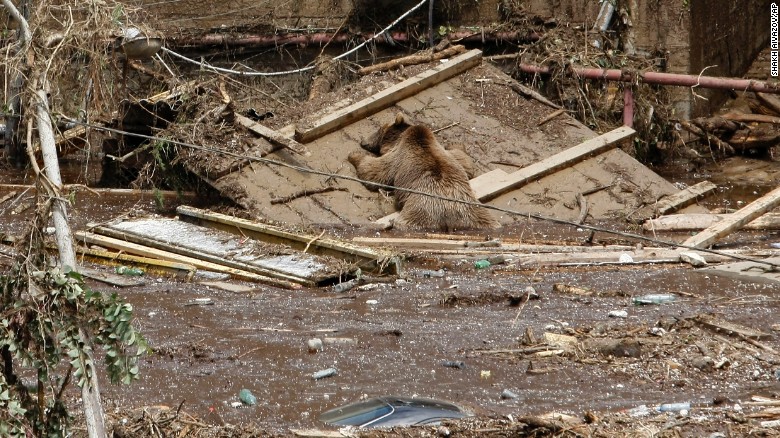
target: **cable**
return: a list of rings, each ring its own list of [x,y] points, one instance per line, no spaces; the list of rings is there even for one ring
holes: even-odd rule
[[[129,132],[117,129],[77,121],[63,116],[67,120],[79,125],[94,129],[156,141],[166,142],[202,151],[278,166],[316,175],[356,182],[388,190],[401,191],[446,201],[481,207],[512,215],[532,218],[538,220],[561,224],[653,243],[659,245],[688,249],[766,265],[770,266],[771,271],[780,270],[780,264],[769,262],[735,254],[729,254],[716,250],[699,248],[670,241],[666,241],[637,234],[612,230],[609,229],[531,213],[526,213],[506,208],[471,201],[455,199],[417,190],[399,187],[368,181],[355,177],[318,170],[262,157],[249,156],[223,150],[218,148],[193,144],[165,138]]]
[[[316,66],[309,66],[298,69],[286,71],[274,72],[240,71],[213,66],[207,63],[198,61],[187,57],[169,49],[162,47],[163,51],[173,56],[185,61],[219,73],[234,74],[242,76],[276,76],[294,74],[312,70]],[[389,25],[382,30],[352,49],[333,58],[336,60],[344,58],[355,52],[370,42],[379,38],[401,21],[428,1],[429,0],[423,0],[400,16]]]

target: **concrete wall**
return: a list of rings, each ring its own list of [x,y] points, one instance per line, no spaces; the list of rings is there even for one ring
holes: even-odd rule
[[[707,69],[704,74],[709,75],[738,77],[744,75],[760,51],[768,45],[770,25],[770,0],[691,0],[690,63],[689,73],[698,74],[707,66],[716,66]],[[694,116],[709,112],[712,108],[724,102],[727,96],[726,92],[709,90],[702,94],[710,100],[697,99],[694,102],[692,110]]]
[[[659,53],[667,58],[666,71],[674,73],[699,74],[706,66],[718,66],[706,69],[703,74],[716,76],[739,77],[744,74],[762,48],[767,45],[769,36],[769,10],[770,0],[618,0],[618,7],[630,11],[635,49],[646,54]],[[545,17],[555,17],[562,21],[591,25],[598,14],[599,2],[595,0],[523,0],[522,4],[529,13]],[[697,94],[707,99],[696,98],[691,90],[686,88],[672,89],[672,95],[678,114],[682,117],[695,117],[709,112],[726,100],[727,92],[696,89]]]

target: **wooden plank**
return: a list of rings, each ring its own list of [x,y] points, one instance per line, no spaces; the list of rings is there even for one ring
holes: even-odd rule
[[[304,250],[311,254],[335,257],[358,265],[361,269],[376,272],[394,274],[400,274],[401,268],[399,258],[393,254],[328,238],[320,238],[316,236],[292,233],[277,227],[187,206],[180,206],[176,209],[180,219],[186,221],[246,236],[269,243],[282,244],[289,246],[295,249]]]
[[[122,264],[129,264],[135,266],[143,266],[147,272],[165,274],[184,274],[187,280],[191,279],[197,270],[195,266],[188,264],[175,261],[169,261],[152,258],[90,248],[77,247],[77,250],[79,254],[98,263],[113,266],[118,266]]]
[[[301,143],[307,143],[380,111],[423,90],[457,75],[481,63],[482,52],[476,48],[455,57],[446,62],[369,97],[323,117],[309,126],[297,127],[294,138]]]
[[[311,155],[310,151],[303,145],[293,139],[284,136],[280,133],[264,126],[250,119],[239,114],[234,114],[235,121],[260,136],[270,141],[288,149],[298,154],[305,156]]]
[[[475,187],[475,191],[480,193],[479,200],[484,202],[522,186],[530,182],[578,163],[590,157],[614,148],[620,142],[631,137],[637,132],[629,127],[624,126],[589,140],[509,174],[504,178],[496,178],[486,182],[482,185]]]
[[[721,221],[690,238],[683,243],[684,246],[699,248],[705,248],[710,246],[719,239],[740,228],[758,217],[780,205],[780,186],[734,213],[728,219]]]
[[[501,169],[497,168],[471,179],[470,184],[478,199],[483,195],[482,191],[484,187],[488,186],[488,182],[497,179],[505,179],[508,174]],[[398,216],[399,212],[394,212],[379,219],[373,222],[385,228],[389,227]]]
[[[82,231],[75,234],[77,239],[87,244],[97,245],[147,257],[157,258],[163,260],[174,261],[192,265],[197,268],[215,272],[228,274],[237,278],[271,285],[291,289],[300,289],[300,284],[269,277],[246,271],[174,253],[153,248],[127,241],[110,237]]]
[[[716,185],[709,181],[702,181],[681,191],[663,198],[653,205],[649,205],[640,210],[635,216],[634,220],[637,224],[648,219],[677,211],[705,197],[717,189]]]
[[[643,229],[647,231],[699,231],[710,227],[720,221],[730,218],[731,214],[692,213],[694,214],[671,214],[648,220],[643,223]],[[767,213],[746,224],[743,228],[749,230],[780,230],[780,213]]]
[[[147,283],[143,278],[125,276],[110,272],[106,272],[94,269],[88,268],[82,266],[77,270],[84,276],[108,284],[119,287],[126,287],[141,286]]]

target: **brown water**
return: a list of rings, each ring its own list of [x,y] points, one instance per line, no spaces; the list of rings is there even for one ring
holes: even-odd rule
[[[643,404],[690,401],[705,404],[720,396],[736,402],[754,393],[780,393],[774,371],[780,364],[771,354],[760,359],[717,340],[697,327],[681,325],[662,338],[646,334],[659,320],[682,319],[703,312],[771,333],[771,325],[780,323],[780,285],[737,280],[696,271],[686,266],[547,268],[525,271],[510,263],[476,271],[466,259],[441,259],[423,255],[407,262],[405,274],[399,279],[338,294],[326,288],[289,290],[231,280],[225,281],[250,288],[244,292],[229,292],[200,282],[214,280],[199,278],[190,283],[149,275],[145,286],[120,289],[90,281],[94,289],[117,292],[135,306],[136,323],[155,351],[141,362],[142,379],[128,387],[103,384],[102,392],[109,412],[151,405],[180,406],[208,424],[257,424],[268,430],[283,432],[291,428],[325,427],[316,418],[322,411],[366,397],[387,394],[414,395],[444,399],[464,405],[478,413],[497,414],[543,413],[553,410],[579,414],[587,410],[617,411]],[[517,349],[527,327],[539,337],[544,331],[590,337],[638,338],[643,349],[640,358],[610,358],[583,351],[549,357],[485,354],[479,350]],[[121,216],[157,214],[154,195],[79,192],[71,212],[75,228]],[[569,227],[531,224],[504,231],[504,235],[558,241],[576,233]],[[704,342],[721,357],[731,357],[731,366],[707,374],[690,365],[697,352],[695,342]],[[1,233],[20,233],[32,210],[14,216],[6,204],[0,205]],[[648,293],[679,293],[682,299],[667,305],[634,307],[629,297]],[[566,283],[608,293],[604,296],[582,297],[553,292],[554,283]],[[732,237],[743,245],[765,245],[779,240],[777,234],[739,234]],[[520,295],[527,286],[533,286],[541,298],[512,308],[504,295]],[[233,407],[242,388],[250,389],[259,401],[257,406]],[[749,202],[753,192],[725,191],[721,202]],[[305,343],[315,336],[326,341],[324,352],[309,355]],[[424,278],[417,275],[419,269],[449,269],[445,278]],[[311,373],[331,367],[338,368],[338,375],[315,382]],[[521,395],[517,400],[504,400],[498,397],[505,388]],[[444,360],[465,361],[463,370],[441,366]],[[461,298],[455,307],[441,304],[452,293]],[[612,310],[627,310],[627,319],[607,317]],[[191,305],[196,298],[211,298],[213,305]],[[18,175],[3,175],[3,181],[27,182]],[[171,196],[164,213],[184,200]],[[775,336],[763,342],[777,351],[780,346]]]

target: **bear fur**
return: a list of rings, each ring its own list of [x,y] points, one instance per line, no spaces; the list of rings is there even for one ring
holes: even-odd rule
[[[393,123],[383,125],[370,139],[361,141],[361,147],[366,150],[376,155],[385,155],[395,144],[403,132],[408,128],[412,126],[405,118],[403,114],[398,112]],[[464,145],[460,144],[454,144],[445,147],[449,154],[453,156],[463,167],[470,179],[475,176],[475,164],[471,157],[466,153]]]
[[[359,178],[377,183],[436,195],[441,197],[479,203],[469,183],[469,175],[454,152],[446,150],[436,140],[432,131],[424,125],[409,125],[398,134],[397,129],[406,121],[383,128],[383,142],[374,143],[374,148],[382,154],[378,158],[363,151],[354,151],[348,156],[349,161],[355,168]],[[479,206],[449,201],[438,198],[396,189],[395,194],[396,207],[401,211],[393,226],[399,228],[435,229],[447,232],[466,229],[496,228],[500,225],[488,210]],[[460,151],[469,162],[474,164],[465,152]],[[395,139],[391,143],[386,139]]]

